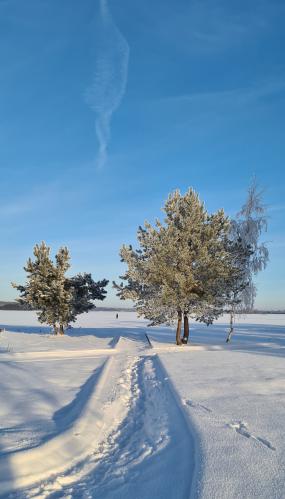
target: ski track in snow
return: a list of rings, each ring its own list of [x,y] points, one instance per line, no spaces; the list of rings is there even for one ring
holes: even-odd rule
[[[34,483],[4,496],[10,499],[21,499],[40,498],[44,499],[67,498],[142,499],[148,497],[157,497],[187,499],[190,495],[194,465],[194,444],[180,407],[176,404],[175,399],[157,357],[150,349],[145,337],[136,340],[122,339],[118,342],[115,355],[108,358],[109,365],[99,389],[100,381],[95,388],[95,393],[91,395],[97,404],[96,411],[101,417],[99,427],[88,427],[90,445],[88,453],[71,466],[69,460],[65,469],[46,478],[39,484]],[[73,437],[80,436],[82,425],[73,424]],[[175,468],[175,480],[172,479]],[[163,475],[163,480],[158,479]]]

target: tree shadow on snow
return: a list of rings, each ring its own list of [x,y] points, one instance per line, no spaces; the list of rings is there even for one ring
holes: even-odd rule
[[[230,344],[225,343],[229,326],[228,323],[218,323],[208,326],[195,322],[190,324],[190,345],[199,346],[203,346],[207,349],[220,350],[231,350],[240,351],[266,355],[281,356],[285,356],[285,326],[265,324],[257,324],[247,323],[235,325],[235,331]],[[75,327],[68,328],[65,333],[65,338],[86,338],[109,339],[107,345],[112,348],[116,347],[117,342],[120,337],[136,341],[140,340],[144,341],[146,333],[157,342],[166,346],[173,346],[175,343],[175,329],[164,326],[148,327],[139,325],[137,328],[134,320],[118,322],[115,327],[99,327],[95,328]],[[10,332],[20,332],[26,334],[36,334],[45,336],[48,338],[55,338],[51,332],[51,328],[42,326],[32,326],[22,325],[14,326],[3,324],[0,327],[5,329]],[[81,346],[84,347],[84,341]]]
[[[13,479],[14,475],[12,471],[12,469],[9,462],[9,456],[2,456],[2,451],[0,445],[0,498],[7,498],[13,488]],[[4,490],[3,485],[6,481],[11,483],[11,491]]]
[[[258,354],[278,356],[285,356],[285,326],[254,324],[236,324],[234,334],[230,343],[225,342],[229,327],[227,323],[221,324],[215,324],[208,326],[197,323],[190,323],[190,341],[189,345],[205,347],[205,350],[232,350]],[[148,330],[150,337],[155,341],[166,346],[170,346],[174,344],[175,334],[174,330],[170,328],[161,328],[155,327]]]
[[[60,433],[62,431],[67,429],[73,425],[83,412],[97,384],[105,365],[105,361],[103,365],[95,369],[92,373],[87,379],[81,386],[72,401],[55,412],[52,418],[55,424],[57,429],[56,433]]]
[[[19,332],[29,334],[40,334],[42,335],[51,334],[52,332],[51,328],[47,326],[36,326],[22,325],[18,325],[0,324],[0,328],[6,330],[4,331],[13,332]]]
[[[38,426],[41,429],[44,424],[47,432],[39,438],[36,439],[35,444],[31,439],[26,445],[19,448],[2,451],[6,456],[39,446],[70,428],[82,414],[84,411],[101,375],[105,362],[101,366],[95,369],[87,379],[79,388],[73,399],[67,404],[56,411],[52,417],[52,424],[48,421],[39,419],[34,421],[29,421],[29,428],[37,429]],[[2,428],[0,429],[0,433],[17,433],[24,430],[23,425],[18,425],[18,426]],[[40,395],[47,401],[50,397],[53,401],[54,396],[50,393],[39,390]],[[37,390],[33,390],[34,393]]]
[[[114,348],[120,336],[132,340],[138,341],[141,337],[145,338],[146,327],[134,327],[133,325],[129,325],[125,324],[119,327],[102,327],[94,328],[74,327],[70,327],[65,330],[64,338],[92,337],[100,339],[109,339],[108,346]],[[36,334],[48,337],[49,338],[57,338],[53,333],[50,327],[32,326],[22,325],[13,326],[5,324],[0,324],[0,327],[11,333],[17,332],[25,334]]]

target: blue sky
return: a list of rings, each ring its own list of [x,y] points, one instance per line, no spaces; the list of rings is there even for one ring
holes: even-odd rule
[[[11,281],[22,282],[24,278],[23,266],[36,242],[44,240],[55,249],[67,243],[72,254],[72,272],[91,271],[95,278],[115,279],[124,270],[117,253],[123,243],[134,243],[138,225],[162,216],[160,210],[169,192],[177,188],[184,192],[190,185],[196,189],[210,211],[223,207],[229,215],[234,215],[243,203],[251,177],[255,174],[265,191],[265,200],[268,205],[269,229],[265,237],[270,249],[270,265],[257,279],[258,291],[256,306],[263,308],[285,308],[285,230],[284,168],[285,146],[284,134],[285,116],[285,38],[284,25],[285,5],[283,1],[267,0],[236,1],[228,0],[87,0],[83,3],[72,0],[0,0],[0,160],[2,185],[0,207],[1,242],[0,249],[0,299],[12,299],[17,295],[10,285]],[[118,304],[111,288],[105,305]]]

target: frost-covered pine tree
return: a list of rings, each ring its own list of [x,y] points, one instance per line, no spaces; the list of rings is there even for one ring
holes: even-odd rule
[[[29,258],[25,267],[24,268],[27,274],[27,282],[25,286],[12,283],[12,286],[16,288],[20,293],[19,302],[29,308],[36,309],[38,312],[38,317],[40,322],[45,322],[45,315],[48,308],[49,307],[48,300],[50,289],[50,284],[53,280],[55,276],[55,270],[52,262],[50,258],[50,249],[43,241],[40,245],[36,244],[33,251],[34,255],[34,260]],[[54,332],[57,333],[57,330],[55,322],[51,324],[54,328]]]
[[[40,322],[48,324],[52,326],[55,334],[64,334],[64,329],[70,322],[74,322],[79,314],[89,311],[93,306],[93,299],[103,300],[108,292],[104,289],[108,283],[106,279],[96,282],[92,278],[91,274],[86,273],[77,275],[73,277],[67,277],[66,273],[70,266],[70,256],[67,247],[60,248],[55,257],[55,264],[50,257],[50,249],[43,241],[40,245],[36,245],[34,249],[34,260],[29,259],[24,269],[27,273],[27,281],[26,285],[20,285],[12,284],[20,293],[19,302],[28,308],[32,308],[38,310],[38,317]]]
[[[94,308],[93,300],[98,300],[102,301],[105,299],[107,292],[105,288],[108,284],[109,281],[105,279],[95,282],[92,277],[91,273],[82,273],[70,278],[66,282],[66,287],[72,291],[72,299],[71,303],[72,309],[70,321],[74,321],[79,314],[86,312]]]
[[[194,190],[190,188],[183,197],[178,190],[168,197],[164,207],[166,217],[163,224],[158,220],[153,228],[147,221],[144,228],[140,227],[138,233],[139,250],[133,250],[131,246],[123,246],[121,250],[121,258],[128,266],[126,273],[121,277],[123,281],[120,285],[114,284],[121,299],[133,299],[138,313],[151,320],[151,324],[168,323],[177,320],[176,344],[187,343],[189,335],[189,315],[209,324],[222,312],[225,301],[225,292],[221,282],[227,278],[231,270],[231,261],[225,244],[230,225],[228,219],[222,210],[214,214],[208,214],[203,204]],[[184,335],[181,341],[182,320],[184,320]]]
[[[267,224],[266,207],[263,201],[263,192],[258,189],[256,179],[253,180],[248,190],[248,195],[245,203],[238,214],[236,219],[231,221],[231,236],[234,243],[239,246],[240,271],[240,280],[236,289],[233,290],[229,303],[230,307],[230,327],[226,342],[230,341],[234,331],[234,321],[235,313],[239,311],[249,311],[253,309],[256,292],[256,286],[254,282],[254,276],[261,271],[265,269],[269,260],[269,252],[265,243],[259,241],[262,234],[267,231]]]
[[[64,329],[69,323],[72,317],[72,302],[73,294],[66,284],[67,279],[66,277],[66,273],[70,266],[70,257],[68,248],[64,247],[59,249],[59,250],[55,257],[56,261],[55,267],[56,271],[55,275],[55,279],[52,283],[50,291],[51,306],[46,316],[52,320],[56,317],[59,324],[59,328],[60,334],[64,334]]]
[[[50,257],[50,249],[44,242],[34,247],[34,261],[30,257],[24,269],[27,273],[27,282],[25,286],[12,284],[20,293],[19,302],[38,311],[38,318],[41,323],[46,323],[52,326],[55,334],[59,333],[64,334],[64,327],[68,324],[70,316],[72,296],[72,291],[66,288],[66,279],[65,274],[69,267],[69,253],[67,248],[60,248],[56,256],[56,261],[54,265]]]

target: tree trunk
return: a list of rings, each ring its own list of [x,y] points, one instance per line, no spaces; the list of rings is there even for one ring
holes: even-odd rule
[[[189,322],[187,313],[184,313],[184,333],[182,341],[183,344],[187,344],[189,337]]]
[[[60,329],[59,330],[61,335],[64,335],[64,328],[62,324],[60,324]]]
[[[182,312],[180,311],[178,311],[178,318],[176,334],[176,344],[178,345],[182,345],[181,336],[182,318]]]
[[[231,338],[233,334],[234,330],[234,312],[235,311],[231,310],[230,315],[230,327],[228,335],[226,341],[228,344],[231,340]]]

